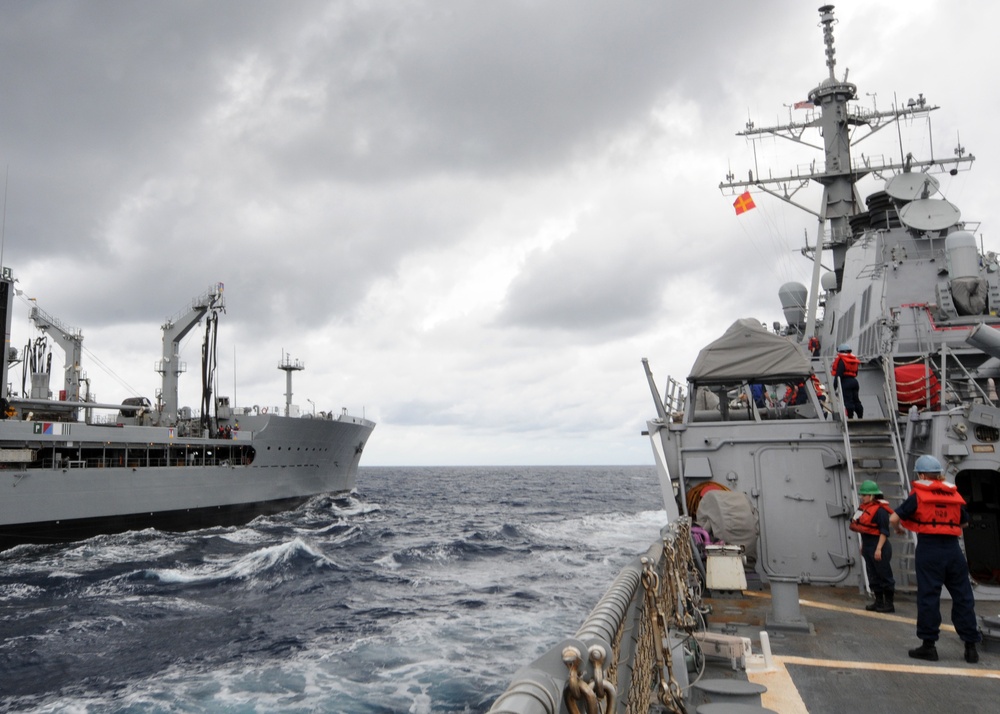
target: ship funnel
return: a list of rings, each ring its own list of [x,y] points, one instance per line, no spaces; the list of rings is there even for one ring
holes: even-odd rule
[[[969,231],[957,231],[948,235],[945,240],[945,248],[950,279],[972,277],[979,277],[979,257],[975,237]]]
[[[778,292],[778,296],[781,303],[786,322],[790,328],[795,328],[795,332],[801,332],[805,329],[806,315],[806,306],[808,294],[807,288],[800,283],[790,282],[781,286]]]
[[[987,301],[988,285],[980,276],[980,259],[974,235],[966,231],[957,231],[948,235],[945,240],[945,248],[949,277],[949,284],[956,309],[959,315],[982,315],[985,311]]]

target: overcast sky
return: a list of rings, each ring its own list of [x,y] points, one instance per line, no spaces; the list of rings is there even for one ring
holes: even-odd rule
[[[653,463],[648,441],[639,435],[654,410],[640,363],[647,356],[662,389],[668,375],[684,379],[700,347],[741,317],[781,320],[777,289],[785,281],[809,282],[810,263],[795,252],[816,232],[811,216],[759,195],[756,210],[738,218],[718,185],[729,171],[741,177],[756,164],[783,173],[820,155],[767,141],[754,150],[735,134],[751,118],[760,125],[788,122],[796,102],[827,76],[817,2],[636,0],[320,2],[311,0],[178,2],[0,0],[0,150],[5,176],[2,258],[21,290],[11,344],[20,347],[36,335],[27,318],[27,297],[84,335],[85,367],[99,402],[155,393],[163,323],[218,281],[225,284],[226,314],[220,319],[220,390],[241,405],[284,404],[283,350],[307,367],[295,376],[294,401],[305,410],[348,410],[379,422],[363,458],[366,465]],[[937,155],[950,155],[957,138],[978,158],[973,172],[942,180],[942,189],[969,220],[979,220],[989,248],[1000,154],[996,85],[998,4],[967,0],[843,0],[836,5],[837,68],[881,109],[922,92],[936,105],[933,141]],[[201,329],[184,342],[181,402],[197,408]],[[10,378],[20,388],[21,367]]]

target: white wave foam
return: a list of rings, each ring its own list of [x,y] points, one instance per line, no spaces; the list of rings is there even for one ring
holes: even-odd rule
[[[222,539],[235,544],[246,545],[251,545],[257,543],[266,542],[271,539],[268,535],[252,527],[243,527],[230,531],[217,534]]]
[[[47,577],[51,579],[77,579],[83,577],[84,573],[62,570],[53,570],[47,574]]]
[[[291,541],[264,548],[243,556],[234,561],[222,561],[214,563],[207,563],[192,568],[182,569],[145,570],[147,576],[156,578],[163,582],[195,584],[217,581],[234,580],[248,580],[265,573],[304,554],[315,559],[315,563],[340,568],[335,562],[300,539],[296,538]]]
[[[63,548],[44,553],[37,557],[17,557],[2,561],[6,575],[45,573],[47,577],[60,578],[84,577],[98,567],[137,561],[155,561],[181,551],[186,545],[178,538],[163,538],[161,533],[152,530],[97,537],[85,541],[69,544]],[[16,548],[3,554],[13,553]]]
[[[541,524],[526,524],[525,527],[536,537],[543,542],[553,543],[570,542],[581,542],[589,546],[607,551],[630,552],[642,552],[659,536],[659,530],[666,522],[666,511],[660,510],[631,513],[611,513],[589,514],[574,517],[559,521],[552,521]]]
[[[22,583],[13,583],[0,586],[0,601],[11,601],[22,600],[32,598],[44,593],[45,589],[38,586],[30,585]]]
[[[362,532],[360,528],[353,525],[341,532],[334,535],[330,535],[331,531],[343,527],[343,523],[333,523],[319,528],[313,529],[298,527],[293,529],[295,533],[311,536],[322,536],[326,544],[335,545],[350,541],[360,533]]]
[[[362,501],[353,496],[334,501],[330,505],[330,511],[339,517],[348,518],[364,515],[382,510],[381,505],[376,503],[370,503]]]

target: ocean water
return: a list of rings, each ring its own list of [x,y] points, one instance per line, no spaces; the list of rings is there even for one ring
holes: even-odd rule
[[[96,712],[485,712],[521,667],[575,631],[623,566],[652,543],[665,519],[653,466],[620,467],[361,468],[357,493],[345,499],[317,498],[293,512],[256,520],[247,526],[180,534],[140,531],[56,546],[23,546],[0,553],[0,711]]]

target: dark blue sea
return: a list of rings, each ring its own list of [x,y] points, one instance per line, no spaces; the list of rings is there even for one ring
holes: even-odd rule
[[[345,499],[317,498],[294,512],[256,520],[248,526],[177,534],[148,530],[55,546],[23,546],[0,553],[0,711],[97,713],[210,712],[486,712],[520,667],[575,631],[622,567],[654,541],[665,518],[653,467],[532,467],[362,468],[357,493]]]

